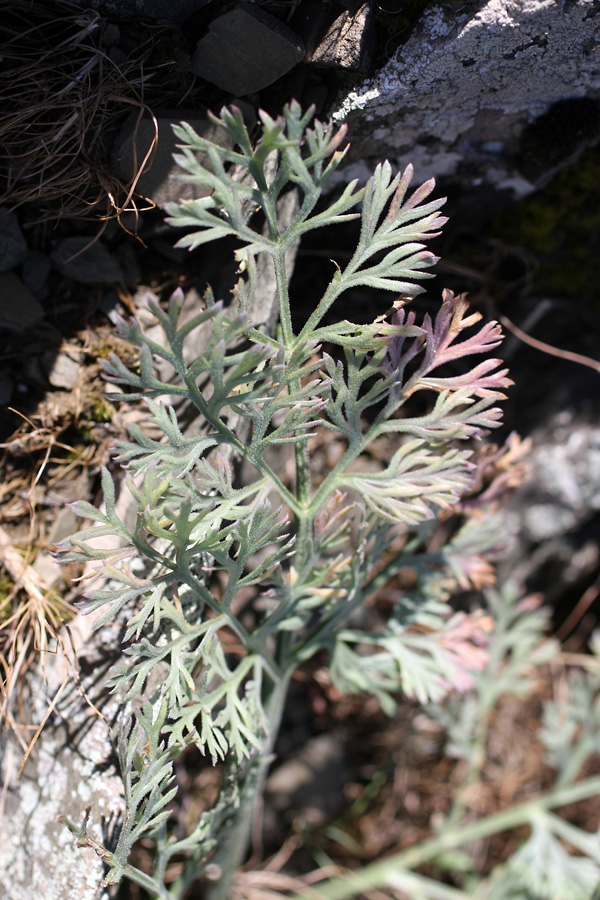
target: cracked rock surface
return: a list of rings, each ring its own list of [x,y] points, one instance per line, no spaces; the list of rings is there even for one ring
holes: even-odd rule
[[[587,97],[593,106],[600,95],[600,20],[594,0],[489,0],[474,14],[469,6],[457,14],[439,6],[428,9],[410,38],[376,76],[340,97],[334,119],[349,121],[353,166],[345,168],[343,178],[364,177],[376,161],[386,157],[398,168],[413,163],[417,179],[445,176],[460,177],[463,188],[480,188],[483,183],[521,196],[546,182],[556,169],[541,160],[534,175],[523,161],[522,133],[557,102]],[[561,164],[580,150],[582,141],[565,147]],[[575,130],[565,109],[563,133]],[[597,133],[583,135],[583,143],[597,139]]]

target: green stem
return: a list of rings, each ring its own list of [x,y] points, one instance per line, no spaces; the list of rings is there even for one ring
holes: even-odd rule
[[[258,768],[252,779],[251,784],[245,789],[236,819],[232,822],[211,861],[211,868],[220,875],[217,880],[207,885],[204,894],[204,900],[230,900],[232,886],[237,870],[243,862],[249,846],[256,814],[257,805],[262,797],[268,770],[272,760],[272,755],[280,724],[290,678],[286,675],[274,683],[271,695],[266,705],[267,733],[259,750]],[[187,888],[195,879],[194,873],[189,873],[186,879],[184,871],[184,883],[179,885],[178,890],[171,889],[170,896],[174,900],[179,900]]]
[[[571,845],[583,854],[588,856],[600,865],[600,849],[598,842],[597,834],[585,832],[578,827],[573,825],[555,814],[548,812],[545,815],[546,824],[555,835]]]
[[[123,874],[130,880],[146,890],[149,894],[152,900],[170,900],[168,891],[165,887],[157,882],[155,878],[147,875],[139,869],[127,864],[124,868]]]
[[[279,241],[280,237],[280,231],[277,210],[277,193],[269,189],[264,171],[264,165],[263,163],[260,181],[256,180],[261,194],[262,207],[268,224],[270,237],[273,242]]]
[[[530,822],[535,815],[546,810],[563,806],[592,797],[600,793],[600,775],[571,786],[557,789],[532,800],[499,812],[473,823],[459,827],[454,827],[397,854],[363,868],[344,877],[331,879],[317,888],[313,887],[304,894],[295,896],[290,900],[348,900],[362,892],[372,891],[389,884],[398,870],[409,870],[433,860],[442,854],[473,842]]]
[[[377,417],[366,433],[351,442],[342,457],[322,483],[311,499],[309,512],[313,517],[317,515],[332,493],[341,486],[340,481],[348,468],[379,435],[379,428],[387,414],[385,410],[377,416]]]
[[[407,382],[398,393],[393,403],[388,403],[379,413],[367,431],[350,443],[343,456],[322,483],[312,498],[310,512],[315,517],[329,497],[340,485],[341,478],[351,463],[371,444],[381,435],[386,432],[386,425],[390,424],[391,417],[397,412],[414,389],[423,373],[420,368]]]
[[[273,257],[276,281],[276,286],[279,308],[279,317],[283,344],[287,355],[292,353],[294,342],[294,337],[289,299],[288,280],[286,264],[286,253],[282,246],[278,246],[277,250]]]
[[[480,711],[478,723],[473,741],[472,741],[468,764],[468,769],[464,779],[451,807],[447,820],[448,825],[460,822],[469,807],[469,799],[474,787],[480,780],[485,765],[487,744],[490,722],[491,707],[484,706]]]
[[[434,880],[428,877],[416,874],[412,872],[399,871],[394,875],[393,882],[390,886],[395,890],[403,892],[403,896],[417,897],[421,900],[473,900],[473,895]]]
[[[62,822],[77,838],[77,846],[92,848],[104,863],[119,870],[118,881],[125,877],[145,889],[153,900],[170,900],[169,894],[166,888],[153,877],[148,875],[130,864],[120,865],[116,862],[115,855],[92,838],[87,832],[87,820],[89,813],[89,809],[82,827],[75,826],[66,816],[58,816],[57,821]],[[116,883],[108,881],[104,884]]]
[[[212,427],[225,438],[226,443],[230,445],[239,455],[243,459],[247,459],[260,473],[263,477],[267,477],[279,494],[283,502],[296,513],[297,507],[296,500],[276,474],[263,460],[250,454],[247,447],[219,418],[212,415],[201,392],[195,383],[185,372],[183,376],[189,392],[190,398],[201,414]]]
[[[349,597],[345,598],[342,604],[334,609],[329,617],[319,623],[317,627],[293,647],[289,654],[289,658],[294,661],[294,665],[299,665],[328,643],[330,638],[340,625],[348,619],[359,606],[363,604],[368,596],[380,587],[384,586],[402,567],[421,567],[425,561],[434,564],[442,559],[441,554],[434,553],[425,555],[404,555],[400,553],[381,570],[370,578]]]
[[[340,294],[347,288],[342,282],[342,275],[338,269],[318,305],[305,324],[298,336],[298,342],[311,338],[326,313]]]
[[[312,533],[311,490],[310,468],[308,450],[306,441],[295,444],[296,484],[296,502],[289,505],[294,515],[296,522],[297,544],[300,554],[304,547],[308,546],[308,540]],[[292,353],[295,345],[295,338],[292,324],[286,263],[286,253],[284,248],[281,244],[273,258],[279,306],[280,325],[286,356]],[[290,389],[292,395],[302,389],[300,377],[292,382]]]

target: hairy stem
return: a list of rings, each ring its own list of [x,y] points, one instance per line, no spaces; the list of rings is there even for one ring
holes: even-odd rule
[[[290,678],[286,675],[273,684],[270,697],[265,705],[267,718],[265,738],[257,752],[257,768],[251,779],[251,783],[245,788],[236,817],[227,830],[227,837],[223,839],[211,863],[219,874],[218,879],[208,885],[205,891],[204,900],[229,900],[232,886],[235,876],[247,853],[256,816],[257,805],[262,796],[267,775],[272,759],[272,754],[279,729]],[[177,898],[181,897],[182,893],[171,895]],[[192,882],[188,881],[186,886]]]
[[[286,355],[291,353],[293,349],[294,339],[289,298],[288,281],[286,262],[286,254],[284,248],[280,246],[277,250],[273,257],[276,280],[276,286],[279,305],[279,321],[282,337],[284,347],[286,351]]]

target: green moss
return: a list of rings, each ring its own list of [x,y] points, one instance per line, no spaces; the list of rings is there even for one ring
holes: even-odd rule
[[[575,163],[565,168],[543,189],[513,205],[492,222],[492,234],[511,244],[520,246],[538,256],[539,272],[536,278],[536,290],[556,295],[580,297],[593,295],[600,300],[600,173],[600,146],[588,151]]]
[[[13,580],[7,573],[0,571],[0,629],[2,629],[9,618],[13,615],[15,602],[18,602],[21,595],[18,593],[14,595],[15,584]]]
[[[112,419],[115,411],[114,407],[111,403],[101,396],[97,396],[94,401],[90,413],[90,417],[94,423],[109,423]]]
[[[0,572],[0,599],[4,599],[7,595],[14,587],[14,583],[10,576],[4,572]]]
[[[2,603],[11,593],[14,589],[14,582],[7,573],[0,572],[0,603]]]

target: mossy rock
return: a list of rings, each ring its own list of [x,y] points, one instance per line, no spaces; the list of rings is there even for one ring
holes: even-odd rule
[[[588,298],[600,304],[600,145],[587,151],[574,163],[566,167],[544,188],[516,203],[491,222],[491,233],[511,244],[520,246],[538,256],[540,268],[536,278],[536,291],[557,296]]]

